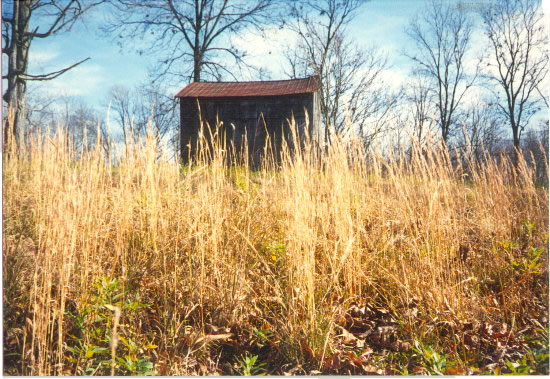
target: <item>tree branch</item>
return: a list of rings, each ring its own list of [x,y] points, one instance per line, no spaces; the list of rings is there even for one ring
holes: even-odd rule
[[[26,74],[20,74],[19,77],[24,80],[37,81],[43,81],[55,79],[64,73],[81,64],[91,59],[90,57],[87,58],[82,60],[70,66],[63,69],[45,74],[36,75]]]

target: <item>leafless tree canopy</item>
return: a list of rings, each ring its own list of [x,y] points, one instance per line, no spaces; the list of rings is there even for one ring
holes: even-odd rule
[[[70,138],[77,153],[81,153],[85,150],[100,148],[108,156],[112,149],[111,145],[112,141],[108,133],[106,124],[101,118],[95,109],[79,101],[67,97],[64,102],[61,112],[59,112],[57,122],[60,125],[66,127]]]
[[[480,101],[471,106],[461,114],[461,122],[462,126],[461,131],[460,142],[464,150],[470,156],[478,161],[484,158],[484,154],[494,154],[498,153],[502,142],[502,127],[503,121],[502,117],[494,103]]]
[[[287,74],[292,78],[314,74],[320,78],[322,83],[320,100],[321,111],[325,124],[338,128],[337,118],[341,119],[342,107],[335,108],[342,102],[342,88],[336,90],[335,85],[342,87],[349,86],[349,82],[334,83],[333,78],[351,66],[353,73],[345,72],[348,77],[357,73],[359,66],[365,59],[364,55],[346,40],[344,30],[353,18],[364,1],[356,0],[337,1],[333,0],[292,2],[291,14],[293,18],[288,27],[298,35],[298,45],[290,47],[286,54],[288,64]],[[328,127],[324,138],[328,141]]]
[[[9,108],[14,110],[13,134],[17,143],[21,143],[24,131],[26,82],[30,80],[52,80],[90,58],[84,59],[67,67],[49,73],[35,74],[28,74],[29,52],[33,38],[47,38],[64,31],[70,30],[72,26],[85,12],[106,0],[85,1],[79,0],[24,0],[20,1],[8,0],[2,2],[2,53],[6,56],[8,61],[7,70],[3,74],[2,78],[7,80],[7,86],[3,95],[3,99]],[[4,131],[5,140],[9,132],[6,123]],[[35,22],[39,16],[41,22]]]
[[[33,87],[27,93],[24,138],[29,141],[30,136],[54,134],[60,128],[64,129],[74,151],[77,156],[87,149],[94,149],[98,147],[104,152],[106,157],[113,151],[112,141],[107,125],[103,119],[103,114],[87,104],[73,96],[55,96],[44,90]]]
[[[118,126],[122,133],[122,141],[126,141],[133,140],[135,143],[141,137],[146,135],[150,122],[153,135],[158,141],[162,140],[166,137],[175,137],[178,125],[179,126],[177,114],[177,102],[170,96],[166,95],[166,89],[159,85],[149,83],[145,83],[130,89],[121,85],[113,85],[109,90],[105,104],[110,106],[111,118]],[[168,142],[173,145],[179,138],[171,138]],[[177,146],[173,146],[175,151],[177,151]]]
[[[429,83],[425,77],[415,77],[403,90],[405,99],[407,106],[409,119],[413,130],[415,142],[421,145],[425,142],[425,138],[431,133],[431,127],[434,122],[433,116],[436,113],[433,105]]]
[[[343,133],[350,120],[367,144],[376,136],[381,133],[384,127],[383,119],[388,112],[395,100],[382,85],[381,74],[388,66],[388,59],[374,47],[366,48],[359,46],[347,36],[345,29],[365,1],[351,0],[342,1],[327,0],[295,3],[292,12],[294,18],[288,27],[298,35],[297,46],[289,46],[285,54],[287,60],[286,74],[292,78],[315,74],[321,79],[320,102],[321,113],[326,126],[325,140],[329,141],[329,126],[339,133]]]
[[[405,54],[416,64],[415,73],[428,79],[436,108],[439,116],[437,122],[440,128],[442,138],[446,143],[450,136],[455,120],[456,113],[467,90],[473,83],[477,75],[468,75],[465,65],[466,55],[471,43],[472,24],[466,13],[453,5],[439,0],[431,0],[424,12],[410,23],[406,31],[409,36],[414,43],[414,49]]]
[[[138,106],[134,100],[136,96],[135,92],[122,85],[113,85],[108,92],[106,105],[110,107],[110,118],[117,123],[122,133],[122,140],[125,141],[132,136],[131,130],[133,128],[135,113],[136,115]]]
[[[514,146],[519,149],[521,135],[531,116],[538,111],[541,103],[547,101],[541,94],[540,86],[548,71],[548,37],[544,27],[544,20],[539,1],[535,0],[502,0],[492,3],[481,12],[485,28],[485,33],[489,42],[489,53],[486,59],[486,76],[490,79],[492,86],[496,85],[497,90],[493,91],[498,100],[497,104],[509,123],[512,130]]]
[[[235,73],[228,68],[228,59],[232,59],[236,66],[242,66],[245,62],[245,53],[236,48],[232,42],[232,37],[247,30],[261,31],[262,27],[275,20],[277,0],[119,0],[112,3],[115,9],[113,16],[105,30],[110,33],[116,33],[119,38],[126,42],[139,41],[139,52],[158,55],[157,78],[170,75],[189,81],[199,81],[205,77],[219,80],[226,75],[236,79]]]

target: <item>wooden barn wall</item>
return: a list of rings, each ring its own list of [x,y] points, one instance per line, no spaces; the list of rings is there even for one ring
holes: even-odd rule
[[[182,157],[186,158],[190,152],[189,146],[195,147],[199,126],[197,100],[200,107],[202,121],[208,121],[211,127],[215,127],[217,118],[222,121],[228,142],[232,142],[238,149],[243,147],[242,142],[246,132],[248,143],[249,154],[254,161],[258,162],[264,148],[267,132],[274,143],[274,148],[278,153],[281,143],[281,137],[284,133],[288,141],[289,131],[287,120],[293,115],[300,131],[305,128],[306,121],[304,109],[308,112],[310,135],[315,136],[318,132],[317,127],[313,93],[297,95],[231,98],[181,98],[181,134]],[[261,116],[262,114],[265,121],[265,127]]]

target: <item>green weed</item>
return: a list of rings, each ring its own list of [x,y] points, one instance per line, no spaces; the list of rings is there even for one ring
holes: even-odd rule
[[[444,375],[447,369],[452,366],[447,359],[447,355],[440,353],[436,352],[431,346],[425,345],[418,341],[415,341],[414,344],[413,351],[417,353],[420,360],[420,365],[426,369],[428,374]]]
[[[258,362],[258,355],[252,355],[248,353],[242,355],[239,361],[240,370],[240,374],[244,376],[262,376],[266,374],[266,370],[265,368],[266,364],[263,362]]]
[[[136,299],[126,298],[120,282],[116,279],[105,276],[101,276],[96,282],[90,294],[89,302],[76,312],[65,312],[73,324],[72,333],[70,333],[65,348],[70,354],[65,358],[74,365],[74,372],[78,375],[109,375],[112,363],[111,349],[113,328],[116,310],[122,310],[122,315],[127,321],[137,316],[138,311],[150,306],[146,304],[142,304]],[[114,370],[118,374],[141,375],[154,375],[153,365],[146,353],[149,350],[154,349],[158,346],[148,343],[140,343],[141,338],[130,325],[121,323],[118,338],[122,343],[118,345]]]

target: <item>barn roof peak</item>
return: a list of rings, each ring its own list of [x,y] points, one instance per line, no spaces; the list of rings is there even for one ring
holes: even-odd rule
[[[321,85],[318,76],[311,76],[305,78],[285,80],[257,81],[235,82],[192,82],[180,91],[176,96],[181,98],[212,97],[245,97],[268,96],[293,95],[296,94],[311,93],[317,91]]]

